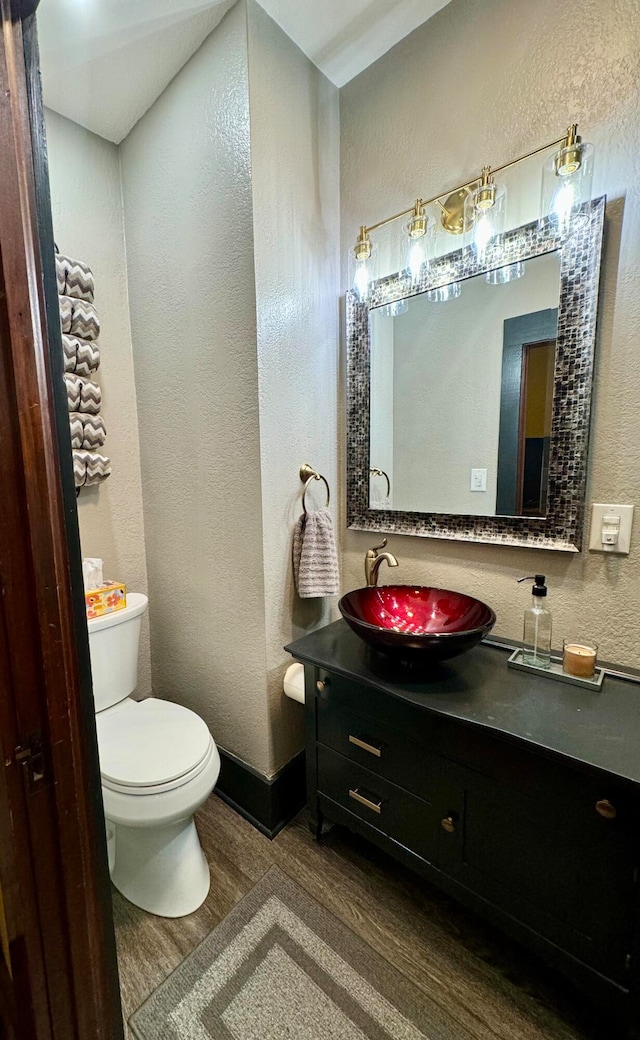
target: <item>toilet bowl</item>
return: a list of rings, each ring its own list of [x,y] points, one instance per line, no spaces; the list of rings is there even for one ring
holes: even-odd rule
[[[132,903],[158,916],[179,917],[193,912],[204,902],[210,887],[209,868],[201,848],[193,816],[210,795],[220,774],[220,756],[206,724],[198,715],[183,706],[151,697],[138,703],[130,698],[137,681],[138,644],[143,614],[147,608],[147,596],[134,593],[127,596],[127,608],[88,621],[102,789],[109,848],[109,869],[114,886]]]

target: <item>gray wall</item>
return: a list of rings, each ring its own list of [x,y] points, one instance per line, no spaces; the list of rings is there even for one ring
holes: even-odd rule
[[[637,502],[640,447],[638,412],[640,313],[640,197],[637,190],[640,147],[640,22],[636,0],[621,0],[615,6],[586,0],[537,0],[455,0],[341,91],[342,242],[345,253],[362,222],[371,223],[403,208],[420,194],[424,197],[478,172],[485,161],[495,165],[556,136],[574,119],[597,148],[594,192],[609,195],[600,315],[588,491],[589,501]],[[389,543],[401,562],[398,580],[425,582],[478,594],[497,609],[496,633],[520,639],[526,596],[514,578],[543,569],[548,576],[555,645],[565,636],[598,640],[602,656],[640,667],[636,609],[640,579],[640,527],[636,520],[631,555],[627,558],[588,554],[575,555],[394,536]],[[363,552],[372,542],[371,534],[347,532],[344,543],[344,588],[360,585]],[[535,160],[525,172],[534,209],[539,199],[539,168]],[[515,199],[520,173],[510,179],[511,200]]]
[[[282,678],[291,659],[282,646],[302,632],[334,619],[336,605],[330,600],[299,601],[293,587],[291,560],[292,525],[301,511],[299,465],[307,461],[325,474],[337,503],[338,482],[339,204],[339,93],[256,3],[249,2],[249,77],[259,392],[260,448],[262,492],[267,681],[273,769],[285,763],[303,744],[303,709],[282,694]],[[324,504],[324,488],[320,485],[309,491],[309,504]]]
[[[271,767],[265,676],[265,640],[260,451],[245,5],[237,4],[122,143],[121,153],[131,314],[139,411],[144,507],[149,578],[154,695],[189,706],[204,718],[218,743],[266,773]]]
[[[101,323],[100,339],[101,365],[96,375],[103,397],[102,414],[108,431],[104,452],[112,459],[113,475],[98,486],[83,489],[78,499],[78,512],[83,556],[103,557],[106,577],[125,582],[130,591],[147,592],[147,585],[136,393],[133,365],[118,148],[51,110],[46,110],[46,120],[54,233],[60,251],[89,264],[95,274],[96,288],[95,304]],[[148,624],[145,620],[141,642],[137,696],[146,696],[152,691]]]
[[[289,660],[282,645],[301,632],[330,619],[330,603],[297,601],[291,581],[292,524],[300,511],[299,466],[307,460],[319,468],[337,490],[337,449],[339,170],[338,93],[259,7],[240,0],[121,145],[121,154],[132,325],[140,417],[140,434],[150,593],[154,694],[192,707],[205,719],[218,743],[263,772],[271,775],[303,746],[302,709],[283,697],[282,679]]]

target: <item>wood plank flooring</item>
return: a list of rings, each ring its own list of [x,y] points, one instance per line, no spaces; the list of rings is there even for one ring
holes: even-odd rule
[[[516,944],[378,850],[344,829],[334,827],[319,845],[311,837],[304,812],[271,842],[220,800],[213,795],[197,817],[199,833],[211,867],[212,886],[205,904],[194,914],[176,921],[154,917],[131,905],[114,889],[114,914],[125,1020],[274,864],[279,867],[438,1004],[476,1040],[612,1040],[615,1035],[575,991]]]

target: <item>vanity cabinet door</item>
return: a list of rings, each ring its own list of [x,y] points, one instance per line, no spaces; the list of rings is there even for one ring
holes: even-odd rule
[[[628,985],[630,952],[632,948],[634,909],[637,896],[637,817],[624,794],[586,780],[575,792],[568,783],[550,792],[542,781],[530,793],[469,773],[465,802],[465,824],[461,858],[454,871],[461,881],[540,934],[620,984]]]

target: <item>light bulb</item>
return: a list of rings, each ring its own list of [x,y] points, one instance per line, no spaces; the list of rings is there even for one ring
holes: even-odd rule
[[[420,277],[422,266],[425,261],[424,237],[411,240],[411,244],[409,250],[409,269],[411,276],[412,282],[418,282]]]
[[[591,198],[594,150],[592,145],[580,140],[575,126],[569,128],[565,145],[548,158],[542,166],[542,176],[539,225],[542,230],[554,230],[564,236],[587,222],[588,216],[581,212],[581,205]]]
[[[425,273],[425,267],[429,262],[429,258],[433,250],[434,224],[427,214],[421,200],[417,199],[409,222],[403,226],[400,242],[401,253],[400,258],[400,269],[408,273],[413,285],[417,284]]]
[[[477,257],[480,262],[483,258],[487,248],[495,232],[491,215],[491,209],[480,210],[476,220],[473,237],[476,249]]]
[[[370,295],[372,284],[376,281],[378,274],[378,252],[375,242],[372,242],[364,225],[360,230],[360,234],[354,249],[349,249],[348,258],[348,276],[354,292],[360,302],[365,303]]]
[[[575,206],[579,204],[579,197],[578,186],[574,180],[570,178],[561,180],[553,195],[550,210],[550,214],[556,218],[560,230],[564,232],[567,228],[570,217]]]
[[[353,286],[361,302],[365,301],[367,297],[369,288],[369,276],[367,260],[361,260],[356,262]]]
[[[498,245],[504,228],[506,211],[506,194],[504,185],[495,183],[491,177],[489,169],[485,166],[480,184],[473,192],[469,192],[465,201],[465,216],[464,223],[468,230],[465,234],[465,243],[472,252],[477,263],[484,263],[489,249]]]

